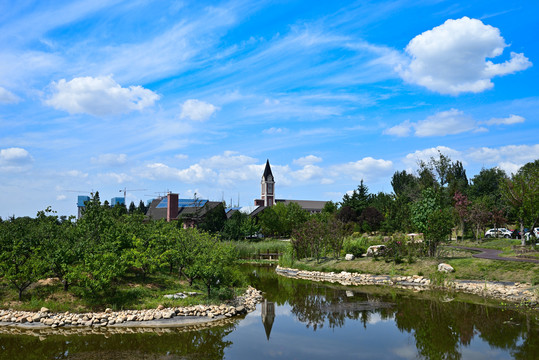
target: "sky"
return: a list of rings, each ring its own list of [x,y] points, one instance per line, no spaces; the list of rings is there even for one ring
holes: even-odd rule
[[[539,41],[539,1],[449,1],[437,0],[355,1],[241,1],[154,1],[150,0],[0,1],[0,217],[32,216],[49,206],[60,215],[75,215],[77,196],[99,191],[102,201],[126,194],[126,203],[150,200],[169,191],[186,198],[198,197],[247,207],[260,197],[260,181],[267,158],[272,165],[277,199],[339,200],[363,180],[371,192],[392,192],[391,177],[397,170],[417,171],[417,162],[441,153],[463,163],[470,179],[483,168],[499,167],[511,175],[525,163],[539,159]]]

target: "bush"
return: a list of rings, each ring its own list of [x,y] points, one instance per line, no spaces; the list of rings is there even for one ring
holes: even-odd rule
[[[360,257],[362,254],[366,253],[367,247],[368,249],[367,239],[362,237],[358,238],[351,237],[346,239],[343,248],[345,254],[352,254],[356,257]]]

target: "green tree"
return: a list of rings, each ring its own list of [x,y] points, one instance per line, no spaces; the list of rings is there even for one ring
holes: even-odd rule
[[[44,211],[37,212],[37,220],[39,224],[39,235],[43,244],[42,249],[42,255],[45,263],[51,273],[63,283],[64,291],[68,291],[70,285],[76,278],[76,266],[80,261],[82,257],[81,247],[75,232],[74,216],[62,222],[56,215],[47,215],[53,212],[49,207]]]
[[[353,191],[351,195],[347,194],[344,195],[342,200],[340,204],[342,208],[343,207],[348,206],[353,209],[357,216],[359,216],[365,208],[369,206],[371,199],[371,195],[369,194],[368,187],[364,183],[362,179],[357,189]]]
[[[472,202],[476,199],[479,199],[490,209],[503,207],[502,190],[507,178],[506,172],[498,168],[493,168],[487,169],[483,168],[480,172],[471,179],[471,184],[468,189],[468,193]]]
[[[225,225],[227,219],[226,214],[223,203],[221,203],[211,209],[207,210],[207,211],[203,218],[198,225],[199,230],[210,232],[213,233],[217,233],[221,231]],[[206,202],[205,207],[209,206]]]
[[[519,171],[506,181],[503,187],[503,195],[517,215],[520,226],[521,233],[524,234],[524,223],[529,224],[533,230],[539,219],[539,159],[523,166]],[[522,245],[525,245],[525,238],[522,236]]]
[[[417,231],[424,233],[427,231],[428,221],[430,214],[440,209],[439,201],[437,193],[431,187],[422,191],[420,199],[411,205],[411,220],[413,224]]]
[[[392,188],[396,198],[406,197],[408,199],[414,199],[418,196],[416,195],[419,191],[419,185],[418,178],[412,174],[409,174],[404,170],[400,172],[396,171],[393,175],[391,181]]]
[[[453,223],[452,212],[450,208],[443,209],[438,209],[428,214],[427,225],[425,229],[424,236],[427,243],[429,256],[433,257],[437,255],[437,248],[440,243],[447,240],[451,233]]]
[[[38,231],[35,220],[27,217],[19,218],[13,217],[2,223],[2,228],[0,232],[0,275],[18,290],[18,294],[19,300],[22,300],[22,294],[32,283],[45,276],[47,269],[45,264],[41,256],[41,245]]]

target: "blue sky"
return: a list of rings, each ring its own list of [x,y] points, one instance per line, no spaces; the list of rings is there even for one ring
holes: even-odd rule
[[[76,214],[76,196],[98,190],[103,200],[122,195],[119,190],[127,188],[127,202],[149,199],[167,191],[178,192],[182,198],[194,196],[249,205],[259,196],[264,162],[269,158],[276,180],[277,198],[338,201],[364,179],[371,192],[391,192],[390,178],[396,170],[415,170],[418,159],[428,159],[439,151],[464,163],[470,179],[482,168],[498,166],[511,173],[527,162],[539,159],[538,116],[539,3],[532,1],[206,1],[4,1],[0,2],[0,217],[32,215],[50,206],[60,214]]]

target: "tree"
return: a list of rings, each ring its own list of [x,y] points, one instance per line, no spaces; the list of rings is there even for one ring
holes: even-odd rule
[[[428,221],[430,214],[440,209],[438,197],[433,188],[422,190],[421,199],[412,204],[411,209],[411,220],[416,229],[420,232],[424,233],[427,231]]]
[[[128,211],[129,214],[133,214],[135,213],[137,208],[136,207],[135,203],[132,201],[129,206]]]
[[[236,273],[233,268],[236,262],[236,255],[232,246],[227,244],[221,243],[206,233],[197,231],[192,233],[196,236],[197,250],[193,255],[192,262],[184,271],[189,277],[199,279],[206,287],[208,297],[211,296],[211,290],[216,287],[226,286],[234,284],[236,280],[235,275]]]
[[[371,195],[369,195],[368,188],[364,183],[362,179],[357,189],[353,191],[351,195],[347,194],[344,195],[341,203],[341,207],[348,206],[353,209],[356,215],[360,215],[363,210],[368,207],[371,199]]]
[[[147,208],[142,200],[140,200],[137,210],[140,213],[144,215],[146,214],[147,210]]]
[[[506,173],[502,170],[498,168],[493,168],[487,169],[483,168],[479,173],[472,178],[468,191],[468,193],[472,202],[477,199],[482,199],[481,201],[489,208],[498,208],[502,207],[502,189],[507,179]]]
[[[429,256],[434,257],[437,253],[437,248],[440,242],[447,240],[451,233],[452,227],[452,216],[450,208],[446,208],[444,209],[438,209],[430,213],[428,216],[427,224],[425,229],[424,236],[428,245],[428,250]]]
[[[490,219],[491,215],[486,206],[485,203],[479,200],[475,200],[471,205],[469,211],[467,215],[468,222],[470,222],[473,226],[475,238],[476,242],[478,240],[483,232],[484,228],[487,224]]]
[[[524,223],[530,224],[533,229],[539,220],[539,159],[534,162],[525,164],[517,173],[513,175],[511,179],[507,179],[503,187],[503,195],[516,213],[519,221],[521,234],[524,234]],[[522,235],[522,245],[525,245],[525,239]]]
[[[381,224],[385,219],[383,214],[374,207],[368,207],[363,210],[360,216],[358,221],[362,226],[363,230],[368,231],[376,231],[379,229]]]
[[[393,174],[391,182],[392,187],[396,198],[405,197],[409,199],[415,199],[418,192],[419,187],[418,178],[413,175],[408,173],[404,170],[400,172],[398,170]]]
[[[40,240],[35,220],[27,217],[19,218],[12,217],[8,220],[3,222],[0,234],[0,275],[18,290],[19,301],[22,300],[23,291],[27,289],[32,283],[46,275],[47,269],[40,255],[41,251],[41,247]]]
[[[459,160],[451,164],[449,173],[448,178],[448,186],[449,196],[453,197],[457,191],[463,194],[467,192],[468,186],[468,179],[466,174],[466,170],[464,169],[463,165]]]
[[[258,216],[259,222],[261,229],[262,233],[266,236],[279,236],[282,230],[282,225],[281,227],[280,219],[274,209],[278,204],[277,205],[270,207],[265,208]]]
[[[50,272],[62,282],[64,287],[64,291],[68,291],[70,285],[76,278],[76,265],[82,258],[81,248],[75,232],[75,225],[73,216],[64,221],[60,221],[57,216],[47,215],[54,212],[49,207],[44,211],[38,212],[37,216],[40,238],[43,243],[42,250],[43,259]]]
[[[453,197],[454,203],[454,208],[457,215],[459,219],[460,224],[460,228],[462,232],[462,238],[464,238],[465,228],[465,221],[467,220],[469,209],[471,203],[468,199],[468,197],[457,190]]]
[[[220,232],[223,228],[227,219],[226,214],[223,203],[220,203],[212,209],[208,210],[200,223],[199,222],[198,228],[204,231],[215,233]],[[207,208],[208,204],[205,205]]]

